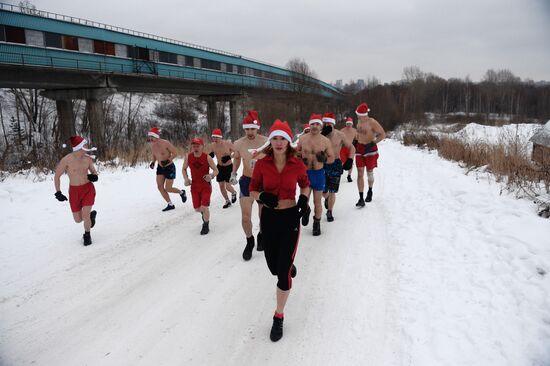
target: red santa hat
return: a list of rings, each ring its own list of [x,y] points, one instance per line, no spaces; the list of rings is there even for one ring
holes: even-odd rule
[[[96,146],[89,149],[84,147],[88,142],[86,139],[80,136],[72,136],[70,138],[69,137],[72,149],[73,152],[81,150],[88,152],[92,151],[96,151],[97,150]],[[90,157],[95,159],[96,155],[87,155]],[[64,148],[68,145],[64,144],[62,145]]]
[[[204,143],[202,139],[197,137],[195,138],[193,138],[191,142],[192,146],[193,144],[200,145],[204,145]]]
[[[349,124],[353,125],[353,121],[352,117],[347,117],[346,122],[344,122],[348,125],[351,125]]]
[[[220,128],[217,128],[213,130],[211,137],[214,137],[223,138],[222,132]]]
[[[150,129],[148,133],[148,137],[151,136],[151,137],[160,138],[160,134],[161,130],[159,127],[154,127]]]
[[[70,141],[73,152],[76,151],[81,150],[81,149],[85,151],[94,151],[98,149],[94,147],[90,149],[84,148],[84,147],[88,142],[86,139],[80,136],[70,136]],[[68,145],[64,144],[63,144],[64,149]]]
[[[356,111],[355,111],[358,116],[367,116],[370,110],[367,104],[365,103],[361,103],[356,109]]]
[[[320,114],[311,114],[309,121],[309,125],[315,124],[319,124],[321,125],[323,124],[322,117]]]
[[[335,124],[336,122],[335,117],[333,113],[327,112],[329,113],[325,113],[322,119],[322,120],[324,123],[328,123]]]
[[[247,115],[245,117],[242,122],[243,129],[252,128],[259,129],[260,127],[260,122],[257,111],[253,110],[249,110]]]
[[[257,152],[261,151],[270,145],[271,139],[278,136],[282,137],[288,141],[290,146],[296,149],[297,144],[292,142],[293,136],[292,132],[289,126],[287,121],[281,121],[277,119],[273,124],[269,131],[269,135],[267,141],[263,145],[258,148],[254,149],[247,150],[253,154]]]

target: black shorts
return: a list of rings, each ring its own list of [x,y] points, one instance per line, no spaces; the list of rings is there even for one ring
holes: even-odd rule
[[[273,275],[278,277],[277,287],[284,291],[289,290],[292,286],[292,279],[290,273],[299,240],[300,230],[298,211],[297,207],[280,210],[271,209],[265,206],[261,212],[261,216],[260,223],[264,248],[264,253],[269,270]]]
[[[229,182],[230,180],[231,175],[233,167],[233,166],[234,165],[230,164],[226,166],[217,165],[218,170],[218,174],[216,177],[216,181],[219,182]]]
[[[332,164],[324,164],[326,183],[324,192],[337,193],[339,189],[340,181],[340,177],[343,173],[342,162],[340,159],[336,159]]]
[[[164,167],[161,167],[159,163],[157,167],[156,175],[163,175],[166,179],[173,180],[176,178],[176,170],[175,165],[176,164],[172,163]]]

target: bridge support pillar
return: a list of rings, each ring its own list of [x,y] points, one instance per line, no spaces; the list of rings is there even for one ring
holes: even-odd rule
[[[235,100],[231,100],[229,105],[230,109],[230,133],[231,139],[232,141],[236,141],[239,137],[240,133],[239,126],[240,125],[237,115],[238,117],[238,110],[237,101]]]
[[[60,129],[60,140],[66,143],[67,139],[71,136],[76,134],[72,100],[77,99],[86,99],[86,117],[91,143],[98,148],[97,157],[105,157],[105,149],[104,118],[102,101],[117,91],[113,88],[84,88],[80,89],[64,89],[46,90],[41,93],[44,97],[55,100],[58,112]]]
[[[76,134],[75,125],[75,119],[73,109],[73,101],[70,99],[63,99],[61,100],[56,100],[56,104],[58,117],[58,131],[59,141],[68,145],[69,145],[68,138]]]
[[[236,141],[240,136],[241,132],[240,123],[242,115],[242,109],[243,101],[247,99],[241,95],[218,95],[214,96],[200,96],[199,99],[207,103],[207,118],[209,133],[214,129],[217,128],[225,129],[225,120],[224,116],[225,102],[229,102],[229,111],[230,119],[229,123],[231,140]],[[223,102],[223,107],[220,111],[217,102]]]
[[[207,100],[206,98],[207,108],[207,116],[208,130],[208,134],[210,134],[213,130],[214,129],[218,127],[219,121],[219,116],[217,103],[218,101],[214,98],[208,98]]]
[[[86,118],[88,122],[88,126],[91,140],[94,146],[99,147],[97,152],[99,157],[105,157],[105,148],[104,121],[103,104],[101,100],[95,99],[86,99]]]

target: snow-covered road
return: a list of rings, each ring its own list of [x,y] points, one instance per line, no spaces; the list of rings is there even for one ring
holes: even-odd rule
[[[311,226],[303,228],[296,260],[298,274],[285,313],[284,339],[274,345],[268,338],[274,308],[276,279],[269,274],[262,253],[255,251],[250,263],[241,259],[244,242],[238,205],[222,211],[221,195],[214,189],[210,235],[200,236],[200,218],[187,203],[176,202],[177,210],[162,213],[163,202],[155,188],[154,173],[145,167],[101,173],[97,188],[98,223],[92,234],[94,244],[88,248],[81,245],[82,226],[74,224],[67,204],[54,201],[52,180],[34,183],[15,177],[0,183],[0,365],[10,365],[402,365],[550,365],[550,221],[539,218],[530,203],[499,195],[500,187],[467,175],[454,163],[441,160],[436,154],[405,147],[390,139],[382,144],[373,202],[363,209],[356,209],[357,191],[355,183],[342,182],[332,224],[322,220],[322,237],[311,237]],[[177,185],[182,186],[179,171]]]

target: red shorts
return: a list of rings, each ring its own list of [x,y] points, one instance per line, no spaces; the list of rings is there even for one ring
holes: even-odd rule
[[[378,149],[377,145],[369,146],[371,144],[356,144],[356,164],[357,168],[362,168],[366,166],[368,172],[377,167],[378,153]]]
[[[340,160],[343,162],[341,163],[345,163],[349,157],[350,151],[350,149],[345,147],[342,147],[340,151]]]
[[[94,185],[90,182],[86,183],[86,184],[78,186],[69,186],[69,201],[71,209],[73,213],[81,211],[84,206],[93,206],[95,199],[96,194]]]
[[[356,155],[355,160],[356,158],[356,164],[357,168],[362,168],[366,166],[368,172],[369,171],[370,171],[377,167],[378,153],[374,154],[376,155],[372,155],[366,156]]]
[[[209,207],[212,190],[211,184],[206,184],[198,186],[191,186],[191,191],[193,207],[195,210],[202,206]]]

